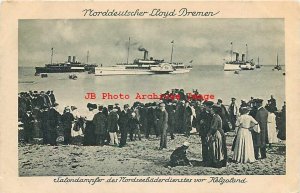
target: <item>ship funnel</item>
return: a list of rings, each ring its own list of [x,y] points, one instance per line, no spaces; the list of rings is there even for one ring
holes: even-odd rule
[[[75,55],[74,57],[73,55],[73,63],[75,63],[76,59]]]
[[[245,54],[242,54],[242,60],[244,63],[245,59]]]
[[[239,53],[236,53],[236,61],[240,60],[239,59]]]
[[[148,58],[148,51],[146,49],[144,52],[144,60],[147,60]]]
[[[71,62],[71,56],[68,56],[68,62]]]

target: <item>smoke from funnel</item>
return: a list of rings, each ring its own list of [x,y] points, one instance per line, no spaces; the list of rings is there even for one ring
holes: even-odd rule
[[[148,51],[146,49],[141,46],[137,49],[140,51]]]

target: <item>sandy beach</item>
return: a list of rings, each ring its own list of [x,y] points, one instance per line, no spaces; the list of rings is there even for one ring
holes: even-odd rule
[[[144,138],[140,141],[128,141],[126,146],[122,148],[111,146],[88,146],[66,145],[51,146],[34,144],[19,144],[19,175],[22,176],[138,176],[181,175],[286,175],[286,167],[285,144],[282,142],[275,144],[270,148],[267,147],[267,158],[250,164],[240,164],[231,162],[232,154],[231,147],[234,135],[231,131],[227,136],[226,142],[227,142],[228,155],[229,161],[226,167],[219,169],[208,167],[204,167],[202,163],[201,146],[201,142],[200,138],[197,134],[191,135],[189,139],[181,135],[177,134],[175,140],[171,140],[168,135],[168,148],[163,150],[158,150],[159,144],[159,139],[153,136],[148,140]],[[191,143],[187,155],[192,162],[193,166],[166,167],[170,156],[174,149],[182,144],[185,140]]]

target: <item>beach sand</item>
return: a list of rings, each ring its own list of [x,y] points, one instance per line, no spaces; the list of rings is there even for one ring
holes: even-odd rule
[[[175,140],[171,140],[168,135],[168,148],[163,150],[158,150],[159,144],[159,139],[153,137],[148,140],[143,138],[142,141],[128,141],[126,146],[122,148],[111,146],[89,146],[63,145],[53,146],[33,144],[19,144],[19,175],[22,176],[132,176],[187,175],[284,175],[286,172],[285,166],[286,162],[285,149],[285,144],[281,142],[272,146],[272,148],[267,148],[267,159],[259,160],[253,163],[243,164],[228,162],[227,167],[219,169],[208,167],[204,167],[201,162],[202,158],[201,153],[201,141],[199,136],[195,134],[187,138],[181,135],[177,134]],[[185,141],[191,142],[187,155],[193,164],[193,167],[189,166],[166,167],[172,152]],[[229,132],[226,138],[229,161],[232,155],[231,147],[234,134]]]

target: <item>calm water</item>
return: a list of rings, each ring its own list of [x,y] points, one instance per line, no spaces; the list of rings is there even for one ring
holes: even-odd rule
[[[74,105],[83,111],[88,102],[93,102],[99,104],[112,104],[116,102],[123,104],[127,103],[131,104],[135,99],[136,93],[146,94],[155,93],[159,94],[164,92],[173,88],[182,88],[187,92],[197,88],[200,94],[211,94],[215,96],[215,102],[218,98],[222,99],[224,104],[230,104],[230,97],[236,97],[238,102],[242,99],[248,100],[251,96],[265,99],[269,99],[271,94],[274,96],[280,109],[285,99],[285,76],[282,75],[282,71],[272,71],[272,66],[264,66],[260,69],[252,71],[242,71],[238,75],[231,72],[224,72],[223,67],[214,65],[206,66],[200,66],[194,66],[193,70],[188,74],[168,75],[132,75],[110,76],[96,76],[85,73],[78,73],[78,80],[72,80],[68,78],[69,73],[63,74],[48,74],[48,78],[43,78],[34,76],[35,69],[28,67],[19,67],[19,92],[23,91],[36,90],[54,90],[58,102],[61,108],[67,105]],[[109,92],[113,94],[117,94],[121,93],[130,95],[130,100],[101,100],[101,93]],[[95,92],[98,98],[94,100],[89,100],[83,99],[87,92]]]

